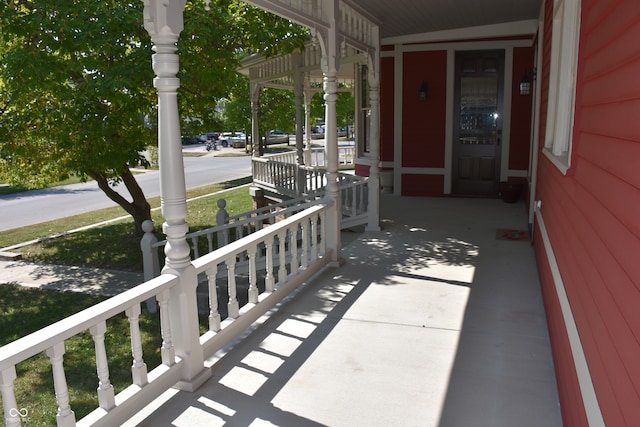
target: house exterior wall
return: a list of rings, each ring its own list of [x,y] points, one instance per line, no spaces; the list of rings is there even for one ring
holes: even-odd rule
[[[531,122],[532,95],[520,95],[520,83],[524,75],[531,72],[533,68],[533,58],[534,52],[533,47],[516,47],[513,52],[513,76],[511,88],[512,96],[510,138],[510,147],[508,165],[509,170],[514,171],[526,171],[529,165]]]
[[[535,225],[535,245],[547,314],[564,422],[566,426],[587,425],[588,416],[597,406],[606,425],[636,425],[640,417],[640,319],[637,312],[640,305],[640,183],[640,121],[640,43],[640,4],[635,0],[608,1],[604,0],[582,0],[571,163],[565,176],[541,151],[539,156],[536,200],[541,200],[540,217],[544,219],[544,229],[540,230],[540,218]],[[540,146],[544,146],[550,55],[553,0],[546,0],[544,17],[543,60],[538,72],[541,85]],[[588,370],[586,379],[575,360],[576,348],[570,345],[571,329],[563,312],[557,290],[558,280],[550,272],[550,264],[557,264],[577,332]],[[585,382],[592,382],[597,402],[585,400]],[[544,236],[551,243],[552,253],[543,244]]]
[[[516,38],[449,41],[432,43],[383,46],[381,54],[381,159],[382,169],[395,169],[395,193],[410,196],[442,196],[450,193],[452,176],[453,80],[455,52],[459,50],[488,50],[505,49],[510,62],[504,68],[510,72],[505,78],[508,106],[504,116],[509,125],[504,127],[503,141],[506,146],[503,152],[501,180],[526,180],[529,162],[531,125],[532,96],[519,96],[519,84],[525,72],[533,69],[534,54],[531,38]],[[423,80],[428,84],[428,95],[425,101],[419,100],[418,93]]]

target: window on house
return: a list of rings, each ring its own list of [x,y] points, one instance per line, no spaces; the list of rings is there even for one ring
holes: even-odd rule
[[[562,172],[566,173],[570,165],[572,129],[575,104],[575,90],[580,19],[580,0],[555,0],[553,16],[549,91],[546,136],[543,151]]]
[[[356,119],[358,148],[359,156],[365,156],[369,154],[370,146],[369,130],[370,122],[369,88],[368,79],[368,66],[363,64],[359,66],[359,71],[356,85],[359,95],[356,104],[357,117]]]

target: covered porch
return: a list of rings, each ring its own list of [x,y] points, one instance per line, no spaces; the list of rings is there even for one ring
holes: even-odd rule
[[[415,198],[381,194],[381,231],[343,232],[343,267],[323,270],[268,315],[261,318],[255,330],[205,361],[214,375],[194,393],[171,389],[125,424],[129,426],[257,425],[334,426],[373,425],[460,426],[562,426],[555,376],[533,250],[527,236],[513,231],[527,231],[527,215],[523,203],[507,204],[495,199]]]

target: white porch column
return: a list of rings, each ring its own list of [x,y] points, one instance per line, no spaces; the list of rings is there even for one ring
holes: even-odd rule
[[[303,155],[304,144],[303,146],[303,103],[304,81],[304,77],[301,71],[303,64],[303,56],[299,53],[293,53],[294,69],[294,93],[296,117],[295,131],[296,135],[295,135],[297,158],[297,164],[302,165],[306,163]]]
[[[196,389],[211,375],[211,371],[204,368],[203,352],[199,342],[199,335],[196,300],[197,278],[190,259],[190,249],[184,235],[188,232],[185,177],[181,143],[177,93],[180,83],[176,76],[179,69],[179,61],[176,44],[183,27],[183,12],[186,0],[144,0],[144,25],[151,37],[154,47],[152,64],[155,74],[154,85],[158,92],[158,143],[162,215],[165,219],[163,230],[168,238],[165,249],[166,261],[163,272],[181,276],[180,285],[171,289],[169,307],[172,334],[177,355],[183,359],[184,367],[179,388],[191,391]]]
[[[305,165],[312,166],[311,139],[311,101],[313,94],[311,90],[309,76],[305,75],[303,82],[304,110],[305,117],[304,126],[305,132],[304,153]]]
[[[327,248],[333,250],[330,265],[338,266],[342,263],[341,250],[341,197],[337,181],[338,177],[338,147],[337,128],[336,107],[338,83],[337,78],[339,68],[338,23],[339,9],[337,0],[328,0],[324,3],[328,10],[328,15],[333,17],[327,34],[320,34],[320,43],[323,48],[322,53],[321,66],[323,73],[323,83],[325,106],[325,164],[327,172],[326,196],[336,201],[336,208],[328,212],[326,220],[327,224],[326,232]]]
[[[251,81],[250,84],[250,92],[251,114],[251,133],[252,138],[251,140],[253,157],[257,157],[261,154],[260,141],[261,136],[259,130],[259,99],[261,86],[257,82]]]
[[[370,165],[368,187],[369,196],[368,207],[368,222],[365,230],[376,231],[380,231],[380,218],[379,214],[380,202],[380,178],[379,174],[380,138],[380,122],[379,67],[380,63],[379,58],[379,45],[374,53],[370,58],[370,63],[368,67],[368,77],[370,108],[370,129],[369,133],[370,141],[369,151],[370,161]]]

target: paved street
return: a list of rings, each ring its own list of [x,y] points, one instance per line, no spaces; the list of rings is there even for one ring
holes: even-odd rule
[[[97,186],[95,182],[82,183],[7,195],[0,195],[0,231],[7,230],[57,219],[108,207],[117,206]],[[228,157],[219,155],[235,153],[241,154],[242,150],[228,148],[198,157],[184,156],[184,162],[187,188],[193,188],[218,182],[242,178],[251,175],[251,161],[249,156]],[[135,176],[147,197],[154,197],[160,195],[159,171],[150,171]],[[185,146],[185,151],[201,151],[207,153],[203,145]],[[122,194],[127,194],[125,189]]]

